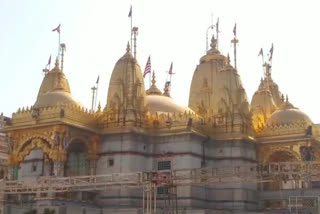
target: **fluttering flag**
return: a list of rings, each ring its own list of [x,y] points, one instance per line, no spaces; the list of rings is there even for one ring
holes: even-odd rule
[[[99,82],[99,74],[96,81],[96,84],[100,83]]]
[[[233,29],[234,36],[236,36],[236,22],[235,25]]]
[[[60,28],[61,24],[59,24],[56,28],[52,30],[53,32],[56,31],[60,34]]]
[[[168,74],[169,72],[169,76],[170,75],[176,74],[172,72],[173,70],[173,63],[171,62],[170,68]]]
[[[151,73],[151,62],[150,57],[149,55],[146,65],[143,75],[144,79],[145,77],[148,73]]]
[[[259,55],[263,56],[264,54],[263,53],[263,49],[261,48],[259,53],[258,56],[261,56]]]
[[[269,53],[269,61],[271,61],[273,56],[273,42],[270,50]]]
[[[132,7],[131,5],[130,10],[128,16],[128,17],[132,17]]]
[[[47,66],[49,66],[51,63],[51,55],[50,55]]]

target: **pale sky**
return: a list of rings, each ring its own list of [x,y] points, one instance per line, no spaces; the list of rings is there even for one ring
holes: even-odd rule
[[[261,58],[257,56],[260,48],[264,48],[265,56],[274,42],[273,68],[272,75],[274,80],[279,86],[281,92],[288,95],[291,103],[309,115],[314,123],[320,123],[319,79],[320,75],[319,65],[320,59],[319,1],[306,0],[302,1],[270,0],[263,1],[253,0],[218,1],[214,0],[177,1],[169,0],[58,0],[54,1],[36,0],[0,0],[0,70],[1,74],[0,93],[0,111],[9,116],[20,107],[33,105],[43,78],[42,70],[47,63],[50,54],[55,57],[57,53],[58,33],[50,31],[61,22],[61,42],[66,43],[65,65],[64,70],[69,82],[73,96],[85,106],[90,108],[92,94],[90,88],[94,85],[98,75],[100,75],[98,98],[104,108],[106,102],[109,80],[115,63],[125,52],[127,42],[130,38],[130,21],[128,14],[131,3],[133,7],[133,25],[139,27],[137,58],[143,71],[148,57],[151,54],[152,69],[156,72],[158,88],[162,89],[166,78],[166,73],[172,60],[174,74],[172,82],[172,98],[187,106],[192,75],[201,56],[205,54],[206,40],[206,31],[211,22],[211,13],[215,24],[217,17],[220,17],[219,50],[226,55],[229,51],[233,59],[233,51],[230,41],[233,37],[232,30],[236,21],[239,43],[237,50],[238,70],[249,99],[257,88],[263,75]],[[150,85],[146,77],[146,89]],[[213,32],[210,30],[209,40]]]

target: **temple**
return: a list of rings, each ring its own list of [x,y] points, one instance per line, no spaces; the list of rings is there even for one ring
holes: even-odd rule
[[[172,188],[165,185],[156,186],[155,196],[151,196],[145,200],[145,193],[141,186],[132,186],[116,183],[103,189],[77,190],[60,189],[53,191],[43,191],[27,188],[15,193],[8,191],[16,185],[35,185],[45,178],[89,178],[96,179],[104,175],[111,175],[120,177],[131,173],[150,172],[163,172],[162,175],[170,175],[171,171],[214,167],[218,169],[273,163],[313,163],[320,160],[320,130],[305,113],[293,105],[287,96],[283,95],[272,76],[272,67],[270,62],[265,62],[264,67],[265,73],[260,82],[257,79],[257,89],[250,102],[238,71],[230,61],[230,57],[222,54],[218,48],[216,38],[213,34],[210,47],[205,55],[201,57],[193,75],[190,89],[188,106],[179,105],[170,94],[170,86],[168,83],[162,91],[156,84],[156,73],[152,74],[151,88],[146,88],[141,68],[129,45],[123,47],[123,54],[116,63],[112,72],[105,106],[98,105],[97,110],[87,109],[73,97],[68,81],[62,67],[63,57],[56,60],[54,68],[46,71],[33,106],[19,108],[2,130],[7,137],[10,148],[8,159],[8,169],[1,169],[8,186],[4,188],[4,213],[13,214],[22,214],[36,208],[40,214],[46,207],[55,210],[56,214],[74,214],[78,213],[95,214],[119,213],[124,214],[157,213],[204,213],[289,213],[290,197],[303,195],[313,197],[320,195],[319,182],[316,180],[281,176],[249,182],[241,179],[241,174],[235,174],[225,179],[210,181],[204,177],[187,185],[177,185]],[[145,212],[146,201],[152,199],[157,205],[152,213],[149,206]],[[305,213],[311,213],[313,208],[306,208]]]

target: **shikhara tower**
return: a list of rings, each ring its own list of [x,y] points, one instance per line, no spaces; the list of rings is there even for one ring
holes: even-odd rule
[[[190,88],[188,107],[177,104],[169,94],[169,83],[162,92],[156,85],[156,77],[153,72],[151,87],[146,90],[138,60],[131,52],[131,48],[128,44],[123,56],[117,61],[111,74],[106,105],[103,110],[99,104],[97,111],[88,110],[73,98],[66,75],[60,66],[64,59],[57,60],[53,69],[46,72],[33,106],[20,108],[12,117],[3,130],[8,136],[11,146],[7,178],[14,185],[34,185],[45,176],[58,180],[64,177],[83,176],[90,175],[89,179],[96,179],[102,175],[114,173],[112,179],[116,180],[115,176],[123,176],[127,173],[155,171],[165,176],[171,170],[211,167],[222,169],[227,166],[236,168],[243,165],[292,161],[300,162],[320,160],[320,130],[309,117],[284,98],[277,85],[271,76],[271,63],[264,64],[265,74],[252,98],[250,104],[240,77],[240,72],[231,65],[229,56],[225,56],[218,50],[216,37],[212,36],[210,48],[201,58],[194,72]],[[295,193],[310,188],[319,193],[315,182],[311,180],[307,182],[301,178],[292,179],[288,182],[281,176],[262,184],[242,182],[236,175],[232,178],[237,182],[221,182],[201,185],[176,186],[173,192],[167,188],[158,188],[158,212],[167,210],[167,201],[171,202],[170,207],[183,213],[229,212],[258,211],[269,209],[282,212],[288,204],[288,200],[278,196],[283,191],[289,190]],[[5,195],[5,199],[12,202],[5,205],[5,213],[24,213],[29,207],[19,205],[27,203],[40,210],[48,206],[59,214],[70,213],[141,213],[144,195],[141,186],[129,189],[118,186],[103,191],[99,190],[87,191],[33,192],[31,187],[23,194],[17,193]],[[234,41],[238,42],[235,36]]]

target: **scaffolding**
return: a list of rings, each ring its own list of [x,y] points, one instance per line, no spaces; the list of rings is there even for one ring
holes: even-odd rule
[[[168,189],[165,200],[166,210],[164,210],[166,214],[177,214],[177,186],[183,186],[213,184],[242,183],[256,183],[271,182],[278,178],[320,181],[320,161],[311,161],[309,162],[286,162],[255,164],[246,164],[235,166],[219,166],[189,169],[166,170],[126,173],[117,173],[102,175],[74,176],[72,177],[57,177],[53,176],[32,178],[8,181],[9,180],[0,180],[0,195],[29,194],[33,194],[40,195],[44,193],[48,194],[53,193],[96,191],[105,191],[111,188],[142,188],[143,192],[143,214],[154,214],[157,209],[157,191],[160,186]]]

